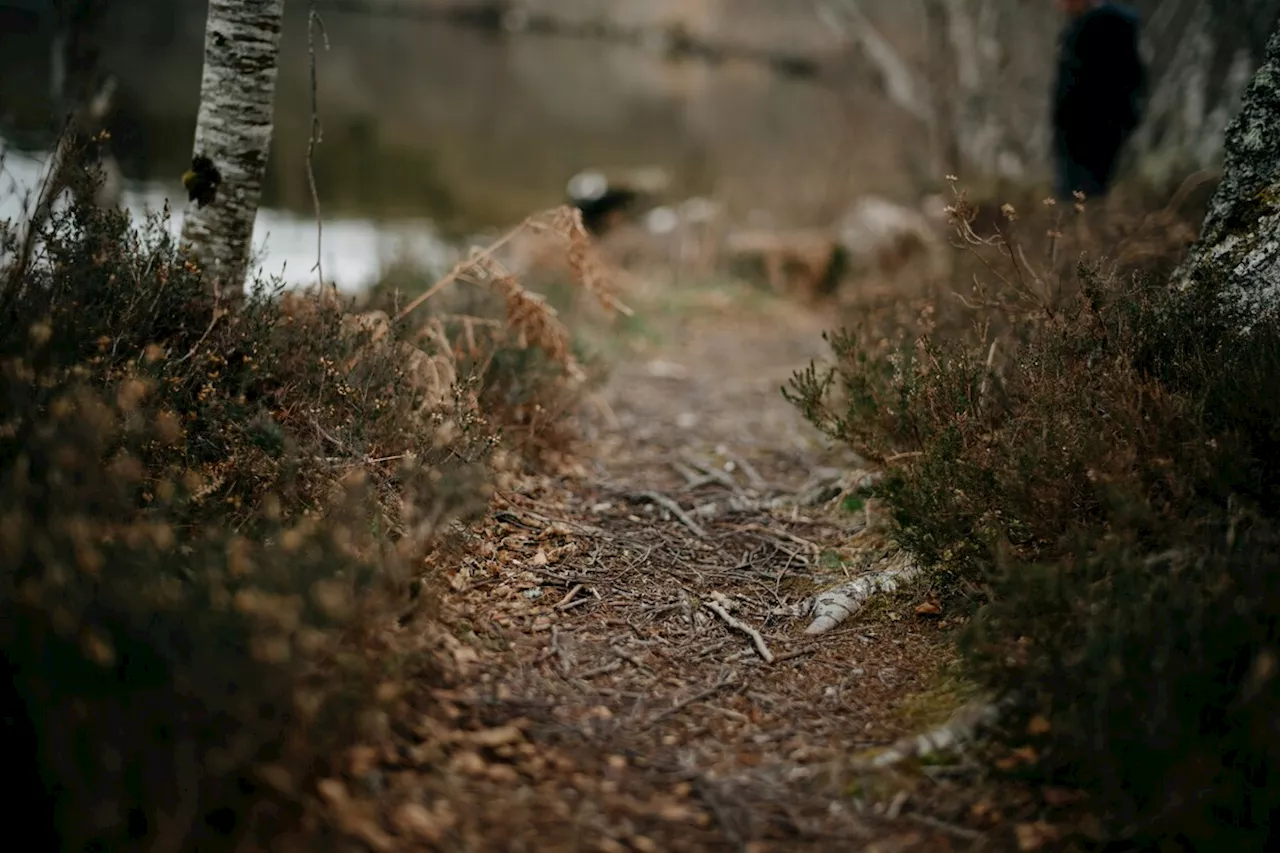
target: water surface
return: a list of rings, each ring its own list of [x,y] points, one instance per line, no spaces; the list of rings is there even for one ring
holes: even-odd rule
[[[544,36],[501,37],[433,22],[372,15],[327,13],[328,48],[318,52],[318,111],[325,130],[314,161],[324,220],[324,272],[346,289],[374,280],[389,257],[406,253],[423,263],[442,264],[451,246],[513,224],[532,211],[562,203],[566,179],[583,167],[663,166],[675,176],[674,194],[714,193],[743,216],[759,207],[792,224],[830,219],[852,191],[890,191],[911,154],[889,120],[867,134],[867,99],[857,89],[780,78],[749,64],[709,66],[694,60],[670,62],[639,48]],[[113,147],[126,179],[126,204],[137,213],[159,208],[165,199],[184,200],[179,178],[188,166],[198,102],[204,16],[198,4],[176,0],[111,38],[104,60],[122,81],[110,127]],[[308,281],[316,259],[314,214],[304,166],[312,114],[305,9],[288,15],[277,94],[276,127],[255,242],[264,252],[264,271]],[[12,184],[30,188],[54,136],[50,125],[48,45],[39,31],[0,36],[0,134],[8,148],[0,192],[0,217],[17,210]]]

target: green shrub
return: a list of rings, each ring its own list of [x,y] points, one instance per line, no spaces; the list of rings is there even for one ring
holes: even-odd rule
[[[1055,272],[1025,271],[1025,256],[1001,241],[981,247],[1007,259],[979,298],[967,297],[977,323],[947,337],[921,327],[831,335],[835,367],[798,372],[785,392],[812,423],[887,468],[879,494],[890,507],[898,540],[937,572],[940,584],[981,601],[961,642],[973,674],[991,687],[1024,695],[1027,709],[1050,719],[1042,772],[1093,788],[1115,834],[1151,839],[1176,837],[1215,849],[1260,849],[1279,801],[1280,735],[1273,724],[1280,710],[1280,586],[1275,571],[1280,515],[1280,403],[1273,390],[1280,375],[1280,323],[1265,324],[1243,339],[1215,307],[1210,287],[1179,295],[1137,270],[1124,277],[1097,263],[1080,263],[1069,280]],[[1157,268],[1168,268],[1168,254],[1146,253]]]

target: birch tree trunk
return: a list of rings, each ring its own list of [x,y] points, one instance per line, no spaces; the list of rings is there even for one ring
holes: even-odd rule
[[[284,4],[284,0],[209,0],[200,104],[194,143],[194,157],[209,158],[220,179],[213,200],[205,204],[189,204],[181,238],[193,259],[229,297],[243,294],[250,256],[252,236],[273,129],[273,111]]]
[[[1280,149],[1276,142],[1280,137],[1280,29],[1275,30],[1267,46],[1265,58],[1245,92],[1241,108],[1226,130],[1222,179],[1214,195],[1200,237],[1174,278],[1174,285],[1184,290],[1193,287],[1211,288],[1221,306],[1244,333],[1255,323],[1280,309]]]

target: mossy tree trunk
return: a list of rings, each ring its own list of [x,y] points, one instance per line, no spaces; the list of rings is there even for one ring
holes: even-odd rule
[[[1242,106],[1226,131],[1222,181],[1214,194],[1200,237],[1175,276],[1175,285],[1185,290],[1192,287],[1212,287],[1221,306],[1242,331],[1280,308],[1280,143],[1280,27],[1271,36],[1264,59],[1244,94]]]
[[[193,157],[208,158],[219,179],[212,199],[189,205],[181,238],[196,261],[229,298],[243,293],[250,258],[252,236],[273,129],[273,110],[283,18],[284,0],[209,0],[205,39],[205,54]]]

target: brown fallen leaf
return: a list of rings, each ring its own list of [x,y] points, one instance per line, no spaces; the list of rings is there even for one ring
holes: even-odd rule
[[[941,606],[935,601],[931,600],[927,600],[916,606],[914,613],[919,616],[933,616],[940,615],[942,611]]]
[[[286,768],[278,764],[266,764],[256,768],[258,777],[270,787],[281,794],[291,794],[294,789],[293,777]]]
[[[1064,806],[1082,801],[1087,798],[1087,794],[1082,791],[1052,786],[1044,786],[1041,791],[1044,801],[1051,806]]]
[[[347,789],[339,779],[327,778],[319,781],[316,786],[319,794],[329,805],[334,807],[345,805],[348,801]]]
[[[1060,839],[1062,834],[1057,827],[1042,821],[1017,824],[1014,829],[1019,849],[1025,853],[1041,849],[1045,845]]]
[[[348,771],[352,777],[359,778],[363,777],[375,768],[378,762],[377,750],[373,746],[363,745],[358,745],[348,749]]]
[[[1004,818],[1003,812],[997,808],[991,800],[983,799],[973,804],[970,809],[971,816],[982,826],[994,826],[1003,822]]]
[[[392,816],[392,822],[402,834],[439,844],[457,820],[447,801],[442,801],[431,811],[420,803],[407,802],[398,807]]]
[[[470,733],[466,739],[478,746],[492,748],[504,745],[517,743],[523,739],[523,735],[519,728],[512,725],[506,725],[495,728],[482,730]]]
[[[995,760],[994,764],[999,770],[1010,771],[1022,765],[1034,764],[1039,758],[1038,754],[1033,747],[1024,746],[1013,749],[1005,755]]]
[[[486,762],[475,752],[466,751],[455,754],[450,762],[450,767],[456,772],[471,776],[478,776],[486,772],[487,766]]]

